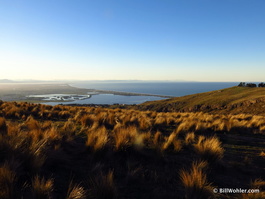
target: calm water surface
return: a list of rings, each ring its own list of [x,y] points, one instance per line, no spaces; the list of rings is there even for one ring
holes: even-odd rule
[[[80,88],[94,89],[105,90],[118,91],[139,93],[154,94],[158,95],[175,96],[175,97],[204,92],[212,91],[230,87],[238,85],[238,82],[155,82],[151,83],[151,82],[123,83],[108,82],[104,81],[100,82],[91,82],[89,81],[87,82],[74,83],[70,85],[72,86]],[[164,98],[148,96],[126,96],[107,94],[101,94],[99,95],[92,95],[92,97],[88,99],[82,100],[77,100],[73,102],[55,102],[45,103],[50,105],[61,104],[78,103],[83,104],[116,104],[114,103],[123,104],[138,104],[142,103],[146,101],[150,101],[159,100]]]

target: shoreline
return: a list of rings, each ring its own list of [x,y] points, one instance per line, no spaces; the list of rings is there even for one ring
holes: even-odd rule
[[[173,98],[173,96],[158,95],[154,94],[136,93],[130,92],[114,91],[106,90],[90,89],[74,87],[64,83],[58,84],[46,83],[48,84],[38,83],[0,83],[0,100],[7,101],[21,101],[38,103],[53,102],[74,102],[79,99],[70,100],[71,98],[73,96],[84,96],[84,95],[92,97],[94,95],[98,95],[107,94],[125,96],[145,96],[165,98]],[[45,99],[45,97],[35,97],[34,95],[38,96],[39,95],[54,95],[55,97],[54,99],[50,100]],[[62,95],[69,100],[65,99],[58,97]],[[57,96],[58,100],[55,100]]]

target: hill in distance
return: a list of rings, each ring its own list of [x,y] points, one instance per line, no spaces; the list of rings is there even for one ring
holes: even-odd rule
[[[190,95],[163,100],[146,102],[137,106],[138,109],[143,110],[149,110],[163,112],[201,112],[217,114],[238,114],[242,113],[247,114],[251,114],[264,115],[265,103],[265,87],[257,87],[253,88],[247,87],[236,87],[238,86],[224,89],[202,93]]]

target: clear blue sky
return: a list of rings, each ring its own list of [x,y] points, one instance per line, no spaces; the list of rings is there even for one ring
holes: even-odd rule
[[[265,0],[260,0],[0,0],[0,79],[6,79],[82,80],[177,80],[200,81],[265,81]]]

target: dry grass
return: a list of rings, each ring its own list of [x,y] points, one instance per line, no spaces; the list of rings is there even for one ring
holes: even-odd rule
[[[174,132],[170,134],[169,137],[167,137],[162,147],[162,149],[163,151],[168,149],[172,146],[175,152],[176,151],[180,151],[182,147],[181,141],[179,139],[178,141],[177,135],[178,134]]]
[[[86,146],[93,148],[94,151],[100,150],[101,149],[107,144],[108,140],[108,134],[107,129],[103,126],[95,130],[89,130],[87,133],[87,137]]]
[[[222,148],[221,143],[217,137],[211,137],[207,138],[203,136],[199,136],[197,141],[198,142],[194,144],[195,152],[196,152],[205,160],[207,160],[211,162],[214,162],[222,159],[224,151],[223,146]]]
[[[193,144],[195,141],[195,136],[194,132],[189,132],[191,133],[187,133],[185,139],[185,144],[190,145],[188,144]]]
[[[16,176],[15,172],[11,170],[7,164],[5,164],[1,167],[0,168],[0,198],[3,199],[11,199],[15,198],[15,183],[17,179]]]
[[[251,183],[251,189],[254,190],[258,190],[258,192],[253,193],[241,194],[242,198],[243,199],[264,199],[265,197],[265,181],[264,181],[260,179],[256,179],[252,182]]]
[[[34,198],[43,199],[50,199],[52,198],[53,186],[53,179],[47,179],[38,177],[40,176],[35,176],[32,180],[32,188],[33,196]]]
[[[163,144],[164,139],[161,132],[159,131],[158,131],[154,134],[153,143],[155,148],[157,149],[161,148],[162,142]]]
[[[1,117],[0,118],[0,134],[7,134],[7,127],[5,118]]]
[[[63,196],[69,199],[86,198],[106,198],[108,194],[113,198],[117,197],[118,188],[127,193],[140,191],[145,192],[145,187],[158,186],[165,183],[165,189],[172,190],[169,186],[174,186],[178,172],[185,188],[187,197],[191,198],[197,194],[202,198],[212,196],[209,191],[211,186],[206,177],[206,161],[213,167],[221,165],[210,164],[222,159],[224,155],[224,148],[218,138],[227,134],[248,135],[258,134],[263,137],[265,117],[240,114],[241,115],[213,115],[201,113],[159,113],[151,111],[144,112],[135,110],[113,109],[85,107],[49,106],[24,103],[13,103],[1,102],[0,107],[0,186],[1,193],[0,198],[50,198],[57,194],[57,187]],[[190,170],[173,170],[180,165],[189,163],[200,159],[205,161],[193,164]],[[133,178],[133,188],[126,184],[128,182],[123,178],[129,173],[137,170]],[[67,185],[68,178],[72,173],[77,176],[74,184]],[[263,159],[264,151],[258,149],[256,158]],[[114,172],[117,180],[119,186],[114,185]],[[31,188],[23,188],[24,184],[32,184]],[[85,184],[86,179],[92,179],[89,185]],[[249,167],[255,161],[249,158]],[[115,171],[108,173],[109,169]],[[138,198],[135,194],[132,198]],[[129,188],[128,192],[124,187]],[[48,178],[52,176],[54,180]]]
[[[88,190],[88,194],[89,198],[100,199],[114,199],[118,197],[118,195],[116,187],[114,183],[113,176],[113,172],[108,172],[106,175],[102,174],[91,180],[90,180],[89,184],[91,188]]]
[[[207,163],[203,161],[204,162],[197,162],[193,163],[191,169],[189,170],[181,170],[180,173],[180,178],[183,185],[185,189],[186,197],[188,199],[200,199],[215,198],[214,194],[213,193],[213,188],[211,184],[207,181],[207,177],[204,171],[207,165]]]
[[[133,126],[128,126],[130,127],[121,128],[117,128],[114,133],[115,145],[115,147],[117,150],[121,149],[129,147],[127,146],[132,146],[136,141],[137,140],[138,132],[137,128]]]
[[[82,186],[78,185],[74,185],[72,181],[71,181],[69,185],[69,187],[67,193],[66,199],[86,199],[87,197],[85,189]]]

